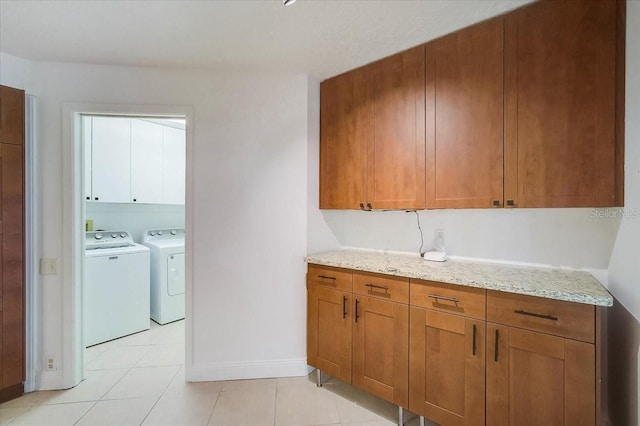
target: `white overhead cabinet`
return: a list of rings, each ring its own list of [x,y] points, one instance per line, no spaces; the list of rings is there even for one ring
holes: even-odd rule
[[[163,203],[163,126],[146,121],[135,119],[131,119],[131,202],[144,203]]]
[[[185,130],[164,126],[163,161],[163,168],[162,172],[164,193],[163,200],[164,204],[185,204],[185,186],[186,164],[185,135]]]
[[[99,202],[165,204],[185,204],[185,130],[142,119],[115,117],[93,117],[83,118],[83,128],[85,140],[85,195],[87,200]]]
[[[92,201],[127,203],[131,201],[130,195],[131,164],[130,158],[131,134],[131,120],[115,117],[93,117],[92,121],[91,166],[91,173]]]

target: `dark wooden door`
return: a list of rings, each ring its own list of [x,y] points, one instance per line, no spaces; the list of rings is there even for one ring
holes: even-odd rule
[[[569,1],[541,1],[511,13],[505,17],[505,53],[506,127],[505,198],[520,207],[579,207],[612,206],[622,203],[616,197],[616,173],[616,156],[623,154],[616,151],[615,126],[616,118],[616,1],[573,0]]]
[[[372,134],[372,105],[368,97],[368,73],[366,68],[360,68],[325,81],[321,83],[320,112],[320,209],[357,209],[366,207],[366,166],[367,144]]]
[[[0,86],[0,143],[19,145],[24,145],[24,99],[25,95],[24,91],[4,86]]]
[[[427,208],[477,208],[500,207],[503,203],[503,34],[503,18],[501,17],[453,33],[426,45],[426,108]]]
[[[0,85],[0,268],[1,283],[0,290],[0,402],[17,397],[23,393],[23,385],[25,378],[25,325],[24,248],[24,126],[24,91]]]

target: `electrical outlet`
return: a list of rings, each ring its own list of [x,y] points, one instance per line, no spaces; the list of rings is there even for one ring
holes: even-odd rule
[[[55,258],[41,258],[40,261],[40,274],[43,275],[56,275],[57,273],[57,259]]]
[[[445,238],[445,230],[442,228],[438,228],[436,229],[435,230],[435,236],[436,238],[440,238],[443,242]]]
[[[55,370],[55,367],[54,358],[50,356],[46,358],[46,370],[51,371]]]

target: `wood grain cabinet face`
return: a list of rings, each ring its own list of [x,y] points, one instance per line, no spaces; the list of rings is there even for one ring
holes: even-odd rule
[[[5,86],[0,86],[0,143],[18,145],[24,145],[25,128],[24,123],[25,108],[24,105],[25,91]]]
[[[321,82],[320,145],[320,209],[425,209],[424,60],[424,47],[420,46],[325,81]]]
[[[25,298],[24,275],[24,137],[24,108],[25,96],[24,91],[0,85],[0,279],[0,402],[19,397],[23,392],[23,385],[25,378],[25,333],[24,314]]]
[[[427,208],[477,208],[500,207],[503,203],[503,35],[503,18],[500,17],[456,32],[426,44],[426,108]]]
[[[360,209],[360,203],[366,203],[366,169],[367,143],[371,136],[372,116],[372,107],[368,97],[368,69],[361,68],[322,82],[320,88],[320,209]]]
[[[485,407],[485,291],[481,289],[463,288],[446,284],[419,280],[411,280],[410,343],[410,397],[409,408],[431,420],[443,425],[484,425]]]
[[[388,401],[403,407],[408,407],[408,366],[409,312],[408,308],[409,296],[409,279],[365,272],[353,272],[354,310],[353,349],[353,384]]]
[[[623,155],[616,140],[615,129],[616,120],[622,120],[623,111],[616,111],[616,67],[624,67],[623,63],[616,64],[616,31],[624,30],[616,26],[617,1],[574,0],[570,1],[541,1],[510,13],[505,18],[505,88],[506,92],[505,139],[506,158],[505,167],[505,198],[510,199],[519,207],[586,207],[622,205],[622,200],[615,197],[623,182],[616,182],[616,164],[622,165],[617,156]]]
[[[353,384],[358,387],[402,407],[408,407],[408,357],[409,320],[408,305],[355,294],[354,300],[353,357]]]
[[[420,46],[384,59],[370,65],[371,71],[371,85],[373,104],[373,141],[368,148],[367,199],[374,209],[425,209],[425,102],[424,98],[425,72],[425,55],[424,46]]]
[[[307,317],[307,360],[308,364],[319,369],[324,372],[345,382],[351,383],[352,345],[352,320],[351,303],[352,297],[350,293],[336,290],[313,284],[307,286],[308,294]]]
[[[494,426],[511,425],[526,426],[543,425],[596,425],[595,376],[595,345],[496,324],[487,323],[486,409],[486,424]]]

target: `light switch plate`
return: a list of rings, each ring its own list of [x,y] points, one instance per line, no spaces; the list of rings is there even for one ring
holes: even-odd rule
[[[41,258],[40,261],[40,274],[43,275],[56,275],[57,273],[57,259],[55,258]]]

